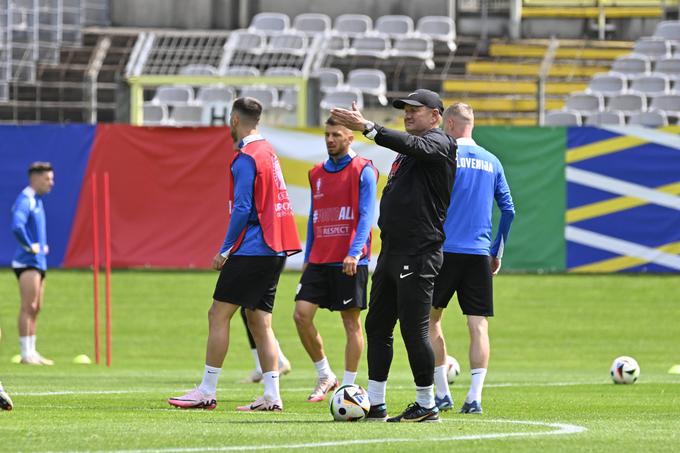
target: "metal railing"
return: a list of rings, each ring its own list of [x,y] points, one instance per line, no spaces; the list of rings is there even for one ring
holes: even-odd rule
[[[555,58],[559,44],[559,40],[552,38],[542,60],[537,81],[537,122],[539,126],[543,126],[545,123],[545,92],[546,80],[549,74],[550,69]]]

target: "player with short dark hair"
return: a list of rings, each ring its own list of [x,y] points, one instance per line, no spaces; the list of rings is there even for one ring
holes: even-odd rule
[[[303,273],[297,291],[294,318],[300,339],[317,370],[317,384],[307,400],[311,402],[323,401],[327,393],[338,387],[338,381],[330,366],[323,347],[323,340],[313,322],[317,309],[322,308],[340,312],[346,336],[345,359],[345,369],[342,384],[354,384],[364,344],[360,316],[360,311],[366,308],[366,296],[371,243],[371,228],[373,223],[378,172],[369,160],[357,155],[351,148],[354,137],[353,132],[329,117],[325,127],[325,142],[329,157],[323,162],[316,165],[309,173],[311,200]]]
[[[434,357],[428,334],[430,312],[434,282],[442,262],[441,246],[444,240],[443,225],[455,176],[456,141],[439,129],[443,107],[439,95],[429,90],[419,89],[404,98],[395,100],[392,106],[404,110],[404,124],[406,132],[395,131],[366,120],[354,104],[352,110],[333,108],[331,114],[335,120],[353,130],[363,130],[365,136],[379,144],[398,153],[392,167],[381,198],[379,224],[381,231],[382,247],[372,281],[371,297],[366,323],[369,374],[368,391],[371,408],[367,419],[394,422],[422,422],[439,420],[439,410],[434,401],[433,388]],[[416,386],[416,402],[408,406],[400,415],[388,419],[385,401],[386,386],[393,355],[393,331],[398,319]]]
[[[273,148],[259,133],[257,127],[263,105],[253,98],[240,98],[233,102],[230,119],[231,134],[238,150],[231,165],[232,179],[229,189],[229,205],[231,215],[225,240],[220,250],[213,259],[212,267],[220,272],[208,315],[209,328],[204,375],[200,386],[185,395],[167,400],[171,405],[182,408],[214,409],[217,403],[216,396],[217,383],[228,348],[231,318],[241,307],[245,307],[249,329],[254,337],[263,372],[264,394],[252,403],[236,409],[243,411],[283,411],[279,388],[278,353],[276,340],[271,325],[274,300],[279,278],[287,256],[301,251],[292,208],[278,158]]]
[[[468,104],[458,103],[449,107],[444,113],[444,131],[456,138],[458,145],[457,174],[445,223],[446,239],[443,246],[444,262],[435,283],[432,310],[430,320],[430,336],[435,354],[435,366],[436,402],[441,411],[451,409],[453,404],[447,381],[446,347],[441,326],[442,312],[456,292],[461,310],[467,317],[470,339],[469,357],[470,361],[471,383],[469,391],[459,412],[466,413],[482,413],[481,403],[482,389],[487,370],[489,357],[488,317],[493,315],[493,297],[492,278],[500,269],[502,256],[514,216],[514,205],[501,163],[495,156],[475,143],[472,137],[474,122],[474,112]],[[500,209],[501,216],[496,237],[492,244],[492,212],[494,199]]]
[[[51,164],[47,162],[35,162],[28,167],[29,184],[18,196],[12,208],[12,231],[18,243],[11,265],[19,283],[21,303],[18,324],[21,359],[21,363],[32,365],[54,365],[53,361],[42,356],[36,349],[37,319],[43,305],[48,252],[46,217],[43,202],[43,196],[49,193],[54,185],[54,173]]]

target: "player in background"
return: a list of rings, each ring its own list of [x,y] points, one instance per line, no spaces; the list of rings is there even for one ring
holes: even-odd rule
[[[234,100],[230,116],[231,133],[238,150],[231,164],[232,179],[229,189],[229,205],[231,213],[225,241],[213,260],[213,268],[220,271],[208,316],[209,328],[204,375],[199,387],[182,396],[170,398],[168,402],[175,407],[213,409],[217,406],[216,388],[229,345],[230,322],[237,310],[245,306],[249,328],[254,338],[263,372],[264,394],[252,403],[236,408],[241,411],[283,411],[279,388],[278,352],[271,322],[276,289],[287,255],[298,253],[301,249],[292,209],[278,159],[272,146],[259,134],[257,127],[262,111],[261,102],[247,97]]]
[[[441,325],[443,310],[456,292],[461,310],[467,317],[470,340],[469,354],[471,378],[470,389],[460,410],[461,413],[481,413],[482,390],[487,370],[490,350],[487,317],[493,316],[493,298],[492,277],[500,270],[503,253],[515,212],[510,190],[506,181],[502,165],[495,156],[475,143],[472,137],[474,114],[470,105],[458,103],[447,108],[443,115],[445,132],[455,138],[458,144],[457,165],[457,174],[444,227],[446,238],[443,246],[444,262],[435,283],[430,323],[430,337],[435,355],[435,367],[436,403],[440,410],[450,410],[453,404],[447,381],[446,347]],[[501,215],[497,235],[492,245],[492,212],[494,199],[500,209]]]
[[[439,129],[444,108],[439,95],[429,90],[418,89],[404,98],[393,101],[393,107],[404,110],[405,132],[388,129],[365,119],[354,103],[351,110],[335,108],[330,111],[333,119],[353,130],[362,130],[366,137],[397,153],[381,198],[378,224],[381,230],[382,247],[373,276],[369,308],[366,318],[367,350],[369,372],[368,391],[371,408],[367,416],[367,420],[395,422],[439,422],[439,410],[435,403],[433,389],[434,357],[428,334],[434,282],[442,263],[441,247],[444,240],[443,226],[456,173],[456,141]],[[393,355],[393,333],[398,319],[416,388],[416,401],[408,406],[400,415],[388,418],[386,402],[386,386]]]
[[[35,162],[28,168],[29,184],[18,196],[12,208],[12,231],[18,243],[11,265],[19,283],[21,305],[18,321],[21,363],[32,365],[54,365],[53,361],[42,356],[36,349],[38,315],[43,305],[47,264],[46,256],[49,252],[47,241],[46,215],[43,204],[43,196],[49,193],[54,185],[54,173],[51,165],[46,162]]]
[[[248,327],[246,309],[241,306],[241,315],[246,331],[250,347],[255,363],[255,369],[251,372],[249,376],[241,381],[243,383],[258,383],[262,381],[262,371],[256,346],[255,341]],[[284,354],[280,347],[278,340],[277,341],[278,359],[279,375],[287,375],[292,370],[290,362]]]
[[[345,369],[342,384],[354,384],[364,344],[360,313],[366,307],[367,299],[368,263],[370,258],[371,240],[371,231],[374,215],[378,172],[369,160],[357,155],[351,148],[354,137],[352,131],[329,118],[325,127],[325,142],[329,157],[323,162],[316,165],[309,173],[311,200],[303,273],[297,291],[294,319],[301,342],[314,363],[318,376],[317,385],[306,400],[313,402],[323,401],[327,393],[338,387],[338,381],[325,354],[322,338],[313,322],[317,309],[322,308],[340,312],[346,336],[345,357]]]

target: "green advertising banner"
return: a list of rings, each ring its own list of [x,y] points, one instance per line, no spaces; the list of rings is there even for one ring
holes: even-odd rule
[[[528,271],[564,271],[566,260],[565,222],[566,196],[565,168],[566,128],[515,127],[479,126],[474,129],[473,137],[478,144],[497,156],[503,165],[515,206],[516,214],[505,250],[503,261],[503,270]],[[494,225],[498,224],[498,212],[495,212]]]

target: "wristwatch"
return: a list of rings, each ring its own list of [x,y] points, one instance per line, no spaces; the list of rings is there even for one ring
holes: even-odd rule
[[[363,133],[364,136],[372,140],[374,139],[377,134],[377,130],[374,123],[370,121],[368,121],[365,125]]]

